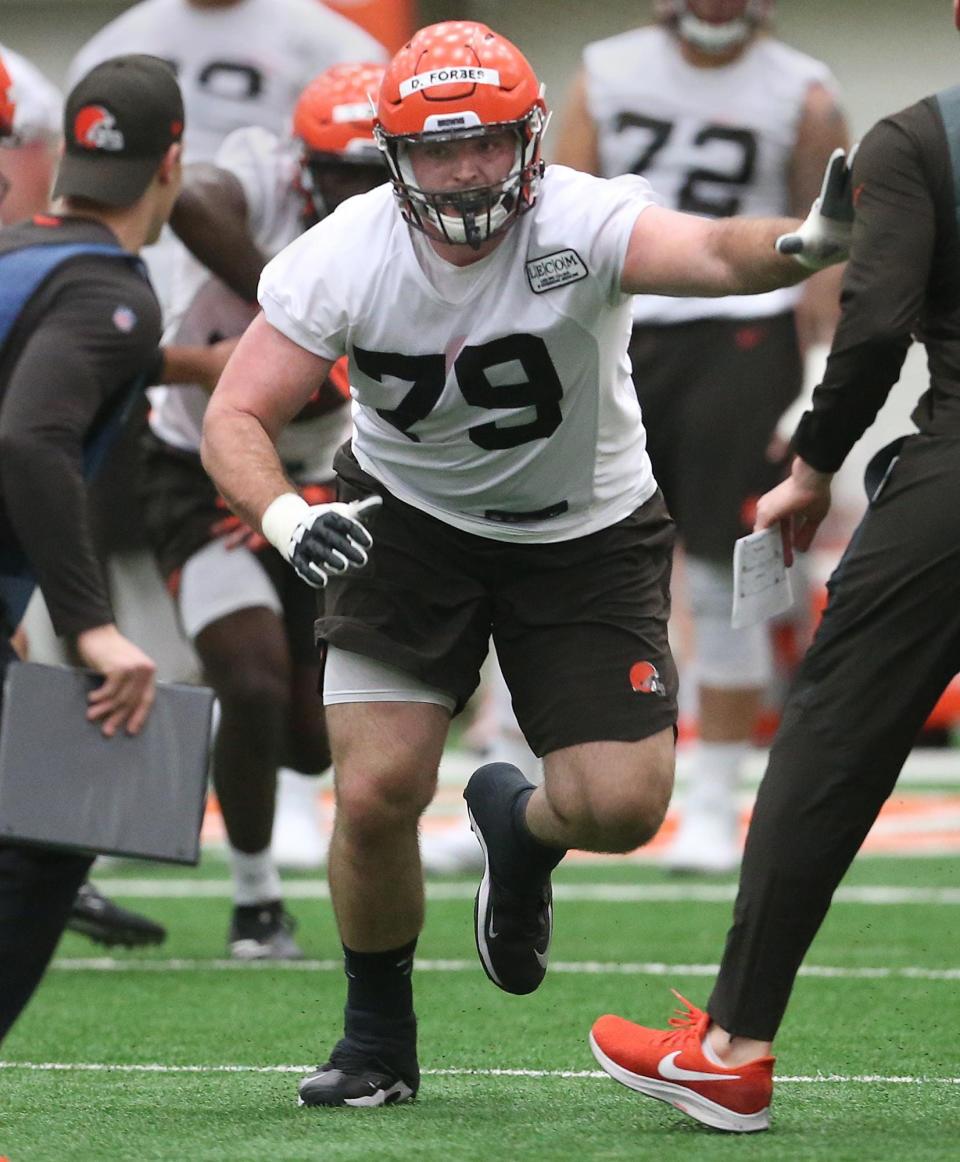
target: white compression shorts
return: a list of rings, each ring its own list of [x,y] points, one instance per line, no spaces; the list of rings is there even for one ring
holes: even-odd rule
[[[455,698],[424,683],[404,671],[351,651],[347,651],[331,645],[327,650],[323,683],[323,705],[362,702],[414,702],[437,704],[452,713],[456,704]]]
[[[695,633],[696,678],[700,685],[716,689],[759,688],[767,686],[772,674],[771,650],[767,625],[762,623],[740,629],[733,629],[730,624],[733,598],[732,566],[728,563],[720,564],[698,558],[686,557],[685,565],[688,592]]]
[[[229,549],[219,537],[204,546],[189,558],[182,570],[178,601],[179,614],[186,634],[193,641],[205,627],[226,616],[245,608],[266,607],[282,618],[283,612],[281,601],[271,580],[254,553],[243,547]]]

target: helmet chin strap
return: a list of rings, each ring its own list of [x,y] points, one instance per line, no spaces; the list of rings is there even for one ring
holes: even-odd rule
[[[466,210],[460,215],[449,215],[436,211],[439,226],[447,239],[455,243],[463,243],[477,249],[501,228],[509,216],[515,203],[515,198],[505,193],[488,211],[486,207],[482,208],[475,214]],[[477,223],[480,218],[484,219],[485,230]]]
[[[713,24],[699,18],[692,13],[687,12],[680,16],[677,28],[681,38],[706,54],[719,54],[746,42],[752,34],[753,24],[746,17],[740,17],[722,24]]]

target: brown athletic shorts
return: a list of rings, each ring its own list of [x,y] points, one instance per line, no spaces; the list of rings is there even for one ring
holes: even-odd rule
[[[396,666],[455,699],[460,710],[477,686],[492,635],[521,728],[537,755],[591,740],[639,740],[676,724],[677,676],[667,637],[673,523],[659,493],[620,523],[581,538],[553,543],[507,543],[461,531],[399,501],[361,469],[347,446],[335,460],[341,499],[352,500],[377,491],[385,500],[368,522],[374,542],[366,568],[331,580],[325,591],[325,612],[316,625],[317,640]]]
[[[216,526],[232,515],[202,466],[199,455],[171,447],[148,431],[142,438],[143,469],[138,493],[145,534],[169,590],[176,597],[181,570],[192,555],[217,538]],[[312,630],[318,606],[317,594],[298,577],[292,568],[270,544],[263,542],[255,554],[274,588],[282,608],[292,658],[298,664],[315,664],[318,660]],[[311,485],[305,494],[310,503],[325,503],[335,498],[332,482],[324,485]]]
[[[730,560],[735,539],[752,531],[756,499],[783,478],[784,464],[771,462],[767,455],[778,420],[801,390],[803,369],[792,312],[768,318],[748,319],[710,319],[672,325],[635,327],[629,351],[635,387],[641,406],[653,469],[686,550],[693,556],[720,562]]]

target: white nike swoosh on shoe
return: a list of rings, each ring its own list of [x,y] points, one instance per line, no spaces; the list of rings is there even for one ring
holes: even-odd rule
[[[675,1064],[676,1058],[680,1055],[680,1051],[675,1051],[662,1058],[657,1067],[660,1076],[667,1080],[684,1081],[730,1081],[739,1079],[739,1075],[710,1073],[686,1069]]]
[[[487,920],[487,936],[489,940],[497,940],[498,934],[494,925],[494,918],[493,909],[490,907]]]

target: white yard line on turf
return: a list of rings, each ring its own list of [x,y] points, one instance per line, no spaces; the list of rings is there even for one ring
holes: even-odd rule
[[[60,971],[123,972],[277,971],[292,972],[343,972],[343,960],[254,961],[190,958],[151,959],[112,957],[84,958],[61,957],[52,962],[51,969]],[[720,967],[715,964],[691,964],[551,961],[550,974],[589,975],[645,975],[661,977],[714,977]],[[801,967],[799,975],[827,979],[885,979],[939,981],[960,981],[960,968],[927,968],[916,966],[890,967],[842,967],[809,965]],[[416,963],[417,972],[474,972],[478,967],[476,960],[418,959]]]
[[[316,1066],[287,1064],[261,1066],[226,1064],[218,1065],[171,1065],[156,1063],[139,1064],[0,1061],[0,1069],[42,1072],[105,1072],[159,1074],[224,1074],[239,1073],[262,1074],[311,1072]],[[548,1079],[581,1079],[612,1080],[605,1072],[597,1070],[465,1069],[422,1069],[422,1075],[442,1077],[472,1077]],[[863,1084],[929,1084],[960,1085],[960,1077],[859,1075],[831,1075],[776,1076],[777,1083],[820,1084],[858,1083]]]
[[[554,899],[603,903],[626,903],[729,902],[735,898],[737,884],[631,884],[611,883],[555,884],[553,888]],[[105,878],[98,875],[95,879],[98,889],[106,895],[142,899],[179,898],[232,898],[234,888],[230,880]],[[960,905],[960,888],[915,888],[888,886],[839,887],[833,902],[878,905],[927,904],[934,905]],[[476,882],[427,882],[427,897],[432,900],[472,900],[476,892]],[[284,884],[285,899],[329,899],[327,882],[318,880],[292,880]]]

